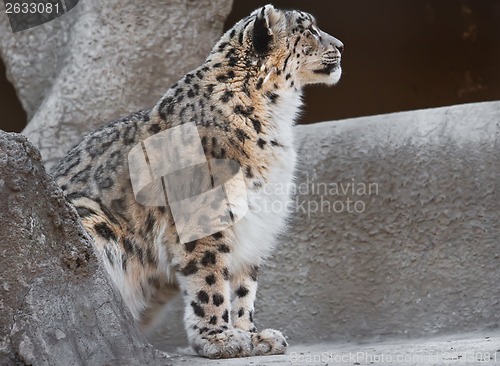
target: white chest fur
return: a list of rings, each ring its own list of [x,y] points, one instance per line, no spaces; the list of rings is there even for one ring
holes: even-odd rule
[[[275,147],[272,151],[272,156],[268,166],[266,180],[258,190],[253,187],[254,182],[249,180],[247,184],[248,188],[248,211],[242,220],[236,223],[233,228],[238,241],[235,246],[230,270],[236,271],[244,265],[259,265],[266,257],[270,255],[275,246],[276,238],[286,227],[286,219],[290,211],[290,195],[292,191],[296,156],[293,139],[293,124],[301,105],[301,96],[295,91],[282,92],[278,101],[270,110],[269,115],[272,127],[267,135],[268,140],[277,142],[283,147]]]

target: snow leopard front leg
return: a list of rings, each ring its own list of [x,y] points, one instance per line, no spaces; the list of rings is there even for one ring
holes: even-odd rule
[[[232,308],[231,317],[234,327],[252,333],[252,342],[254,346],[252,353],[254,355],[260,355],[281,354],[285,353],[287,347],[287,343],[281,332],[273,329],[268,329],[258,332],[254,324],[253,316],[254,312],[254,303],[256,298],[257,288],[257,284],[258,266],[249,266],[236,275],[232,277],[231,281],[232,299],[231,306]]]
[[[217,234],[182,244],[183,248],[174,259],[177,264],[177,276],[179,284],[183,293],[185,305],[185,326],[190,344],[199,355],[211,358],[225,358],[284,353],[286,348],[284,339],[280,332],[267,330],[260,333],[252,333],[247,330],[235,327],[231,321],[231,275],[228,269],[231,258],[231,252],[234,247],[228,235]]]
[[[185,243],[185,251],[177,275],[178,281],[184,297],[185,307],[184,321],[189,343],[199,355],[211,358],[226,358],[250,356],[253,347],[250,333],[232,327],[230,320],[230,288],[228,268],[229,254],[218,251],[213,239],[209,237]]]

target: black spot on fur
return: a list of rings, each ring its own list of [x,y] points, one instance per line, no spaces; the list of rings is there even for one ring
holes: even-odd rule
[[[249,311],[249,318],[250,322],[254,323],[253,322],[253,312],[251,311]]]
[[[217,317],[218,316],[214,315],[210,318],[209,323],[212,325],[216,325],[217,321]]]
[[[73,149],[67,154],[65,164],[59,167],[54,174],[54,177],[64,176],[67,175],[70,170],[79,165],[81,161],[81,157],[79,156],[80,152],[76,149]]]
[[[172,114],[174,110],[175,106],[175,104],[171,101],[173,101],[172,97],[163,98],[159,106],[158,110],[161,120],[165,120],[167,116],[167,114]],[[155,133],[160,132],[158,131],[154,132],[155,127],[150,127],[150,129],[153,128],[153,131],[150,130],[150,132]]]
[[[282,145],[278,142],[274,140],[271,140],[271,144],[272,146],[276,146],[283,147],[283,145]]]
[[[229,314],[227,308],[222,316],[222,318],[226,323],[229,322]]]
[[[110,210],[98,200],[97,199],[95,200],[99,203],[99,207],[110,221],[115,224],[119,224],[118,220],[116,218]]]
[[[205,316],[205,312],[203,308],[195,302],[191,302],[191,305],[195,314],[196,315],[203,318]]]
[[[123,242],[123,246],[126,253],[131,254],[135,253],[134,252],[134,246],[132,242],[127,238],[124,238]]]
[[[123,134],[123,140],[124,144],[128,145],[133,143],[135,141],[135,137],[137,128],[137,124],[135,123],[130,123],[132,124],[128,124]]]
[[[224,280],[229,280],[229,273],[228,268],[224,267],[222,271],[222,273]]]
[[[259,138],[257,142],[258,146],[262,149],[264,149],[264,147],[267,142],[261,138]]]
[[[254,107],[252,106],[244,107],[246,106],[240,105],[236,105],[234,108],[234,113],[247,117],[251,116],[254,111]]]
[[[231,66],[236,66],[238,62],[238,58],[235,56],[230,56],[228,59],[228,65]]]
[[[198,269],[197,264],[195,260],[191,260],[181,271],[182,274],[186,276],[188,276],[194,274],[198,272]]]
[[[147,216],[145,228],[147,233],[153,232],[152,231],[154,227],[155,221],[155,220],[154,216],[150,213],[149,212]]]
[[[250,138],[247,133],[243,130],[239,128],[238,127],[235,131],[237,138],[242,142],[246,141],[245,140]]]
[[[216,280],[215,276],[212,274],[207,276],[206,276],[205,280],[208,285],[210,285],[210,286],[215,284]]]
[[[207,335],[213,335],[222,333],[224,331],[221,329],[215,329],[217,330],[213,330],[207,333]]]
[[[245,176],[250,179],[254,177],[252,170],[250,166],[245,166]]]
[[[226,154],[226,150],[223,148],[221,148],[219,152],[219,158],[221,159],[225,158]]]
[[[225,244],[221,244],[220,246],[219,244],[218,250],[223,253],[228,253],[230,252],[230,248]]]
[[[251,119],[253,126],[254,130],[258,133],[261,133],[262,129],[261,126],[261,122],[258,120],[254,118],[251,118]]]
[[[95,179],[97,184],[100,189],[108,189],[113,186],[113,182],[111,178],[107,176],[106,172],[108,171],[104,165],[100,165],[96,170],[94,176]]]
[[[207,149],[207,138],[208,137],[204,136],[201,138],[201,142],[203,150],[206,151]]]
[[[201,304],[202,303],[207,304],[209,301],[209,296],[206,291],[202,290],[200,290],[197,295],[197,297]]]
[[[259,267],[257,266],[252,266],[251,270],[250,271],[250,276],[253,281],[257,281],[258,277],[258,273]]]
[[[230,90],[226,90],[221,97],[220,100],[225,103],[229,102],[234,95],[234,92]]]
[[[109,249],[109,248],[106,247],[104,248],[106,256],[109,262],[113,267],[114,264],[114,260],[112,255]]]
[[[107,240],[116,240],[116,236],[112,229],[105,223],[99,223],[95,225],[94,224],[94,229],[98,235],[102,237]]]
[[[127,270],[127,265],[128,257],[124,254],[122,254],[122,269],[125,273]]]
[[[152,133],[156,133],[160,132],[161,129],[159,124],[158,123],[154,123],[156,124],[152,124],[149,128],[148,131]]]
[[[193,240],[193,241],[188,242],[184,244],[185,246],[186,251],[191,252],[194,250],[197,244],[197,240]]]
[[[291,56],[291,54],[289,54],[285,60],[284,62],[283,69],[285,68]],[[289,73],[288,75],[290,75]]]
[[[269,92],[266,94],[268,99],[269,99],[271,103],[275,104],[279,96],[278,95],[278,94],[271,92]]]
[[[208,84],[206,87],[207,92],[210,94],[212,94],[214,89],[214,84]]]
[[[225,82],[235,77],[235,74],[233,70],[231,70],[226,73],[228,74],[221,74],[216,77],[216,80],[220,82]]]
[[[219,232],[212,234],[212,237],[217,240],[221,239],[223,236],[224,235],[220,232]]]
[[[264,80],[263,78],[259,78],[256,85],[256,89],[259,90],[260,90],[263,84],[263,80]]]
[[[245,311],[243,310],[245,309],[241,308],[238,310],[238,317],[242,317],[243,316]]]
[[[241,298],[246,296],[249,292],[249,291],[246,287],[242,286],[239,286],[236,290],[235,292],[236,296],[237,296]]]
[[[219,45],[218,50],[220,52],[224,50],[224,49],[228,44],[228,42],[223,42]]]
[[[215,265],[216,263],[216,256],[214,252],[210,251],[206,251],[201,261],[201,263],[203,266],[207,266],[210,264]]]
[[[106,163],[106,170],[109,171],[115,171],[118,166],[123,164],[122,163],[122,155],[120,151],[113,151],[109,156]]]
[[[220,306],[224,301],[224,296],[222,294],[218,293],[217,293],[212,296],[213,301],[213,304],[216,306]]]
[[[96,212],[91,209],[85,207],[81,207],[77,206],[78,207],[75,207],[77,211],[79,216],[82,218],[84,218],[92,215],[96,215]]]
[[[296,47],[298,44],[301,38],[300,35],[299,35],[295,41],[293,47],[294,52],[296,48]]]
[[[88,140],[85,148],[91,157],[99,156],[104,154],[108,147],[116,141],[119,137],[119,131],[113,128],[116,125],[112,125],[105,128],[94,134],[91,139]]]

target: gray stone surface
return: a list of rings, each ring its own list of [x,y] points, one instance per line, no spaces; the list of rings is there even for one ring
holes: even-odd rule
[[[445,335],[421,338],[414,340],[392,340],[381,342],[375,342],[349,343],[345,342],[335,343],[322,343],[303,345],[293,345],[285,355],[225,360],[207,360],[188,353],[172,359],[174,365],[205,366],[262,366],[266,365],[275,366],[351,366],[355,365],[366,366],[378,365],[433,366],[451,365],[456,366],[483,365],[498,365],[500,361],[500,332],[491,332],[471,333],[456,335]]]
[[[182,75],[202,62],[222,33],[223,23],[231,8],[232,0],[202,0],[194,1],[174,0],[133,2],[120,0],[105,1],[88,0],[80,2],[73,10],[61,17],[37,27],[13,35],[6,16],[0,16],[0,54],[6,65],[8,76],[15,87],[23,106],[28,113],[29,123],[23,132],[41,151],[45,165],[49,167],[56,163],[70,147],[77,143],[83,134],[106,122],[146,107],[154,105],[164,92]]]
[[[61,191],[47,174],[41,162],[40,154],[22,135],[0,132],[0,365],[165,365],[170,364],[169,357],[150,346],[136,328],[118,293],[111,284],[94,256],[91,243],[77,220],[76,211],[67,204]]]
[[[298,207],[290,222],[290,231],[281,238],[278,250],[262,271],[255,318],[257,325],[282,329],[292,345],[319,342],[340,342],[370,338],[415,337],[498,328],[500,324],[500,101],[361,118],[296,127],[300,162],[297,173]],[[172,350],[185,344],[180,298],[166,310],[167,321],[149,335],[149,339],[160,348]],[[355,182],[355,191],[335,194],[334,184]],[[371,195],[359,189],[376,182],[378,190],[372,185]],[[360,212],[348,212],[347,199],[352,200],[350,210],[365,208]],[[323,199],[325,203],[322,212],[318,209]],[[325,194],[325,183],[330,190]]]

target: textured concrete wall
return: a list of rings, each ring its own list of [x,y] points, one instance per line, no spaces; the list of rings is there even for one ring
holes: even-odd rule
[[[12,33],[6,16],[0,17],[0,54],[6,65],[8,76],[12,82],[28,115],[29,123],[23,132],[40,150],[46,166],[50,167],[60,159],[67,150],[78,142],[83,134],[113,119],[155,104],[169,87],[181,76],[202,62],[222,33],[223,23],[231,8],[232,0],[201,0],[195,1],[173,0],[132,2],[123,0],[100,1],[96,0],[82,1],[67,14],[48,23],[19,33]]]
[[[263,270],[256,308],[256,325],[282,329],[292,343],[356,340],[377,337],[416,336],[500,327],[500,101],[409,112],[301,126],[296,128],[299,153],[297,209],[290,223],[290,230],[282,239],[278,250]],[[181,323],[182,309],[179,298],[166,312],[168,321],[149,336],[154,345],[168,349],[185,342]],[[340,183],[349,191],[343,195]],[[351,188],[347,183],[355,184],[354,195]],[[347,205],[348,198],[351,202],[349,213]],[[323,202],[323,212],[317,208]]]

